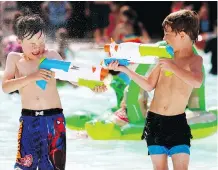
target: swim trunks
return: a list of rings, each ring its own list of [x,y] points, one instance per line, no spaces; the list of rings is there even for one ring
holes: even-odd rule
[[[146,122],[142,136],[142,139],[145,139],[147,143],[149,155],[156,154],[166,154],[170,156],[173,154],[178,153],[185,153],[190,154],[189,147],[190,149],[190,139],[192,138],[191,131],[186,119],[186,115],[185,113],[173,116],[166,116],[154,113],[150,111],[149,111],[147,115]]]
[[[14,168],[25,170],[37,170],[37,166],[39,170],[65,170],[66,154],[66,135],[65,120],[62,109],[56,108],[57,109],[40,110],[36,111],[34,110],[22,109],[22,115],[20,118],[20,126],[18,134],[18,149],[17,153],[16,162]]]

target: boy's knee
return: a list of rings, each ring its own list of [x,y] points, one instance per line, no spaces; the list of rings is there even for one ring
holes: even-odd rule
[[[174,170],[188,170],[188,164],[185,163],[181,164],[183,163],[175,165],[174,166]]]
[[[153,165],[154,169],[155,170],[168,170],[168,168],[167,164],[156,164],[158,165]]]

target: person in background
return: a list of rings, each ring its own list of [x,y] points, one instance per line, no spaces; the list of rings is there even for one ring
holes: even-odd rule
[[[126,8],[124,11],[121,7],[122,11],[122,13],[120,13],[120,24],[117,25],[115,30],[114,33],[114,40],[118,42],[130,42],[145,43],[149,42],[150,38],[147,32],[144,28],[142,24],[138,21],[138,17],[136,13],[133,9],[129,8]]]
[[[111,11],[109,15],[109,24],[107,28],[107,35],[110,40],[111,36],[113,38],[114,31],[117,25],[119,24],[120,20],[120,9],[122,8],[123,2],[117,1],[112,1],[110,4],[110,9]]]
[[[129,123],[128,115],[127,104],[127,99],[128,87],[130,86],[127,86],[124,91],[124,96],[122,100],[120,105],[120,109],[119,109],[110,116],[109,120],[110,120],[116,124],[120,126],[123,126]],[[141,112],[145,118],[148,108],[148,93],[142,89],[140,89],[140,93],[138,99],[139,104],[140,106]]]
[[[101,44],[107,42],[107,28],[109,24],[108,15],[109,17],[110,10],[109,6],[111,2],[107,1],[87,1],[85,5],[85,13],[86,17],[90,17],[92,25],[93,33],[95,41],[97,44]]]
[[[183,1],[173,1],[171,7],[171,12],[176,12],[183,9],[192,10],[193,9],[193,5],[192,4],[190,5],[185,5],[185,2]]]
[[[70,3],[71,2],[63,1],[55,1],[53,2],[47,1],[41,4],[42,13],[46,22],[48,23],[48,35],[53,39],[55,38],[55,34],[58,29],[63,28],[67,29],[68,23],[70,18],[72,14],[72,7]]]
[[[216,19],[214,26],[214,34],[215,36],[210,39],[207,42],[206,40],[206,45],[205,50],[204,48],[205,53],[211,52],[212,53],[211,58],[211,63],[212,67],[210,71],[211,74],[216,75],[217,75],[217,31],[218,33],[217,25],[217,21]]]
[[[209,14],[209,10],[208,3],[206,2],[202,2],[202,4],[198,13],[199,14],[200,22],[200,33],[210,32],[209,31],[210,27]]]
[[[65,49],[68,48],[68,32],[65,28],[61,28],[56,32],[55,36],[56,34],[56,39],[58,43],[58,52],[62,57],[64,61],[66,58],[66,56]]]
[[[5,68],[5,58],[3,54],[2,41],[3,37],[3,33],[0,27],[0,69],[3,68]]]

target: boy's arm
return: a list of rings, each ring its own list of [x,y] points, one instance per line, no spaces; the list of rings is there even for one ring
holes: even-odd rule
[[[14,80],[16,68],[16,61],[18,56],[12,52],[13,53],[9,53],[7,57],[6,66],[3,77],[2,84],[2,89],[5,93],[9,93],[20,89],[25,86],[30,82],[30,78],[26,76],[15,79]]]
[[[114,62],[109,65],[108,68],[117,71],[121,71],[127,74],[130,78],[131,79],[137,83],[140,87],[146,91],[152,91],[156,86],[160,73],[160,68],[159,64],[155,66],[155,67],[150,73],[148,77],[145,77],[138,74],[131,70],[126,67],[122,66],[117,66],[119,65],[118,62]]]
[[[190,64],[190,71],[184,70],[186,69],[181,68],[176,65],[171,62],[173,61],[167,60],[165,59],[160,61],[161,64],[164,69],[171,71],[178,77],[186,83],[193,87],[194,88],[200,88],[201,85],[203,81],[203,71],[202,73],[203,59],[201,57],[197,57],[197,58],[194,62]]]

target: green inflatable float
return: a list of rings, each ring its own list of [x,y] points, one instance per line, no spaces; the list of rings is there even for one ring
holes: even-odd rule
[[[88,134],[92,139],[99,140],[141,140],[141,137],[145,122],[145,120],[141,112],[138,101],[138,97],[140,90],[139,86],[134,82],[132,80],[129,86],[129,90],[127,96],[127,108],[128,112],[129,124],[125,125],[126,126],[121,127],[113,123],[106,120],[94,120],[90,121],[85,124],[85,128]],[[188,119],[191,129],[194,140],[195,139],[203,138],[216,133],[217,129],[217,109],[206,112],[205,107],[205,88],[204,84],[198,89],[194,89],[192,95],[194,102],[190,101],[190,103],[195,103],[186,110],[189,112],[195,113],[192,118]],[[141,64],[136,69],[136,73],[143,75],[147,72],[151,65]],[[157,43],[162,46],[167,44],[164,42]],[[193,50],[196,54],[197,52],[193,46]]]
[[[98,115],[94,113],[91,113],[87,111],[80,111],[79,114],[75,113],[73,115],[67,116],[66,117],[66,125],[69,129],[74,130],[85,130],[85,123],[94,119],[98,117]],[[126,85],[123,80],[119,77],[117,76],[113,76],[113,79],[110,85],[114,90],[116,94],[117,99],[117,103],[116,107],[112,108],[111,109],[112,112],[114,112],[119,109],[120,105],[120,103],[123,97],[123,93],[126,86]]]

